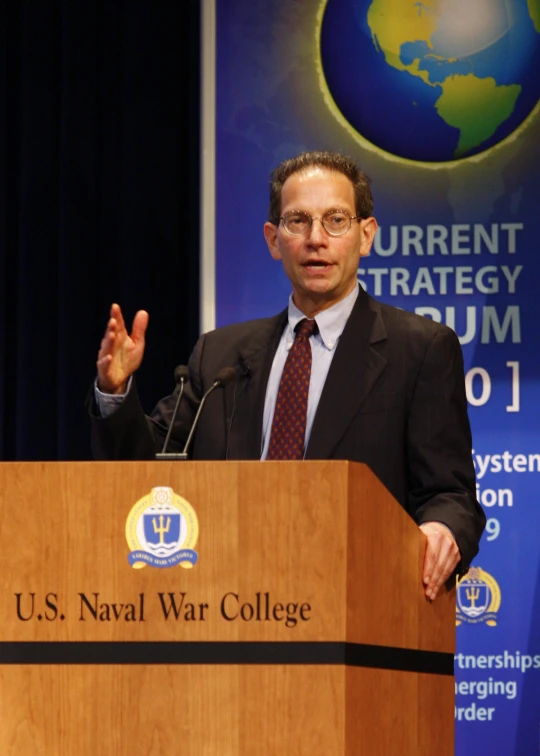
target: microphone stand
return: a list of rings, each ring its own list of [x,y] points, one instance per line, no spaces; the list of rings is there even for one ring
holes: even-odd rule
[[[188,377],[187,368],[180,366],[177,370],[179,374],[178,381],[180,385],[180,389],[169,426],[162,450],[161,452],[155,454],[155,459],[160,461],[165,460],[181,460],[187,458],[181,453],[167,452],[169,442],[180,404]]]
[[[211,386],[204,394],[198,408],[186,442],[182,452],[176,453],[165,453],[166,446],[175,418],[178,405],[181,397],[179,395],[169,430],[162,453],[156,454],[156,460],[175,460],[183,461],[188,460],[188,450],[198,423],[201,412],[208,396],[217,388],[222,388],[237,379],[237,373],[232,367],[227,367],[220,370]],[[183,393],[183,383],[181,390]]]

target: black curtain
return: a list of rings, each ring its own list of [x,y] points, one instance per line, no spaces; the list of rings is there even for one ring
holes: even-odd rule
[[[137,379],[145,409],[172,389],[174,365],[186,361],[198,334],[199,103],[200,3],[165,0],[113,2],[109,0],[31,0],[2,4],[0,15],[3,39],[0,69],[0,389],[0,460],[90,459],[88,424],[83,401],[95,374],[95,360],[111,302],[119,302],[130,323],[137,308],[151,312],[146,354]]]

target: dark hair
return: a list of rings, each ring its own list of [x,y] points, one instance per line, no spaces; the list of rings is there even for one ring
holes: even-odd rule
[[[270,199],[268,220],[278,226],[281,213],[281,194],[284,183],[293,174],[314,166],[325,168],[341,173],[349,179],[353,186],[355,197],[355,213],[362,218],[369,218],[373,212],[373,199],[370,186],[370,179],[357,165],[353,159],[340,153],[327,151],[313,151],[311,152],[304,152],[297,156],[284,161],[273,170],[270,179]]]

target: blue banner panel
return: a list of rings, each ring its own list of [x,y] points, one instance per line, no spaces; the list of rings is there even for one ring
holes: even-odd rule
[[[370,257],[362,259],[358,275],[361,285],[376,298],[445,323],[457,332],[463,347],[479,498],[489,520],[474,567],[457,589],[456,754],[539,754],[540,728],[540,405],[539,291],[540,277],[540,2],[536,0],[431,0],[324,0],[307,3],[302,0],[229,0],[217,3],[216,218],[216,325],[274,314],[285,307],[291,288],[279,264],[271,259],[261,232],[268,213],[268,174],[282,160],[308,149],[338,150],[354,156],[372,180],[379,229]]]

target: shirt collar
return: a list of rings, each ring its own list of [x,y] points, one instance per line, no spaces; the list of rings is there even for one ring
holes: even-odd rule
[[[315,318],[319,330],[319,334],[324,345],[330,350],[334,349],[340,336],[351,313],[359,293],[359,285],[357,283],[353,291],[342,300],[317,314]],[[294,330],[300,320],[306,317],[295,305],[291,294],[289,298],[288,313],[287,341],[292,343],[294,339]]]

